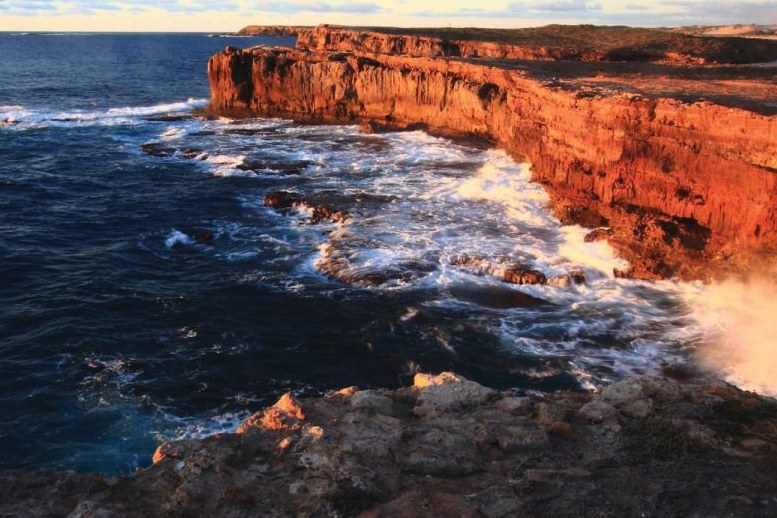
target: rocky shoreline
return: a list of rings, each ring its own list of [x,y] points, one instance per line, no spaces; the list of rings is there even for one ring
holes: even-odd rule
[[[563,47],[549,45],[533,48],[477,40],[477,33],[463,43],[434,36],[368,32],[325,26],[299,33],[297,49],[257,48],[242,50],[230,48],[210,59],[211,113],[236,116],[274,116],[319,123],[360,123],[366,132],[388,129],[423,129],[440,135],[473,135],[493,142],[517,159],[531,162],[533,177],[551,193],[553,211],[562,221],[609,229],[606,238],[633,267],[630,276],[641,278],[709,279],[759,266],[772,269],[777,245],[777,147],[776,72],[770,68],[693,65],[714,55],[721,38],[692,38],[703,42],[689,50],[682,41],[648,64],[634,55],[644,42],[615,56],[633,61],[612,61],[610,46],[582,45],[575,60]],[[765,55],[777,57],[777,48],[768,47]],[[690,65],[664,64],[668,58]],[[599,61],[585,62],[589,54]]]
[[[154,466],[120,479],[69,472],[0,471],[0,516],[59,516],[82,517],[135,516],[486,516],[490,517],[535,516],[768,516],[777,513],[777,477],[772,468],[777,460],[777,402],[714,380],[687,373],[692,379],[683,381],[646,377],[618,382],[595,394],[559,392],[543,396],[519,396],[512,392],[497,392],[448,372],[436,376],[416,374],[413,386],[394,390],[359,390],[352,386],[319,398],[299,399],[285,393],[276,404],[251,416],[234,433],[162,444],[154,454]]]

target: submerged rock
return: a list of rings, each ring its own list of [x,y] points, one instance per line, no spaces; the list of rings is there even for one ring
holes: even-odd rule
[[[332,223],[342,223],[348,218],[348,214],[347,210],[334,208],[321,202],[313,196],[306,196],[299,194],[286,191],[276,191],[265,194],[264,202],[265,206],[272,208],[284,214],[288,214],[291,209],[306,210],[310,212],[306,222],[310,224],[318,224],[324,221],[328,221]]]
[[[161,143],[157,143],[153,142],[151,143],[146,143],[141,145],[142,151],[152,156],[163,158],[173,156],[176,152],[176,148]]]

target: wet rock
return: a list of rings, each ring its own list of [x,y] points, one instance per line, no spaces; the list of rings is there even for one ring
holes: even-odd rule
[[[274,161],[246,160],[236,166],[239,170],[280,175],[299,175],[310,166],[315,164],[311,161]]]
[[[436,264],[417,260],[399,261],[389,267],[380,268],[370,264],[361,265],[360,256],[363,252],[358,242],[349,240],[347,236],[341,234],[338,238],[334,238],[328,243],[319,247],[320,257],[314,261],[315,268],[321,273],[332,279],[351,285],[363,287],[376,287],[392,283],[400,282],[409,283],[436,269]]]
[[[506,282],[513,284],[523,285],[524,284],[544,284],[548,281],[545,275],[537,270],[531,269],[522,265],[514,265],[508,267],[501,271],[499,276]]]
[[[152,156],[161,158],[173,156],[176,152],[175,148],[162,143],[146,143],[141,146],[142,151]]]
[[[567,287],[575,285],[581,285],[586,283],[586,278],[585,273],[581,270],[571,270],[568,274],[551,277],[547,280],[547,284],[556,287]]]
[[[271,128],[227,128],[222,132],[226,135],[251,136],[267,136],[279,134],[278,133],[277,129]]]
[[[453,266],[457,266],[464,267],[475,275],[492,276],[511,284],[545,284],[547,281],[546,275],[539,271],[520,264],[504,264],[510,260],[506,258],[500,258],[493,260],[466,255],[452,257],[448,262]]]
[[[266,194],[264,200],[265,206],[275,209],[284,214],[288,214],[290,209],[309,210],[310,214],[306,221],[310,224],[318,224],[325,220],[335,223],[343,223],[348,217],[348,212],[344,210],[339,210],[323,204],[316,203],[313,198],[299,194],[286,191],[274,191]]]
[[[605,241],[609,239],[612,235],[612,230],[608,228],[597,228],[587,233],[583,240],[588,243],[593,242]]]
[[[191,235],[195,242],[203,244],[211,243],[215,237],[212,231],[201,231],[200,232],[196,232]]]
[[[276,191],[272,192],[268,192],[264,198],[264,205],[277,210],[288,209],[292,208],[297,203],[301,202],[303,198],[300,194],[287,191]]]
[[[205,152],[199,149],[193,148],[186,148],[180,152],[180,156],[185,159],[189,159],[206,160],[209,155]]]
[[[195,118],[190,114],[163,114],[161,115],[156,115],[145,117],[145,121],[156,122],[178,122],[192,120]]]

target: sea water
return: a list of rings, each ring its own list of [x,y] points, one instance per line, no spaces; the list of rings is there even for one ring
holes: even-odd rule
[[[707,333],[688,301],[701,296],[703,286],[670,282],[649,283],[615,278],[612,269],[626,266],[605,243],[585,243],[585,228],[563,225],[546,210],[547,194],[530,180],[530,164],[516,163],[502,151],[469,146],[417,132],[364,135],[352,126],[307,126],[276,119],[208,119],[188,116],[208,103],[206,59],[225,45],[293,45],[292,38],[221,39],[202,34],[0,34],[0,336],[0,467],[51,467],[124,474],[147,464],[159,441],[233,430],[241,420],[287,391],[306,397],[344,386],[396,387],[411,381],[413,372],[451,370],[492,387],[524,393],[593,389],[624,377],[654,373],[689,361]],[[345,220],[312,224],[305,207],[280,212],[264,206],[264,196],[273,190],[350,200]],[[551,277],[583,272],[585,284],[516,286],[455,262],[464,256],[489,264],[522,264]],[[326,276],[320,266],[336,251],[352,278],[401,270],[381,284],[348,283]]]

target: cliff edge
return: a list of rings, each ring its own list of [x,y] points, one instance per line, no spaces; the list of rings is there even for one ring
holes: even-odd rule
[[[561,220],[601,229],[590,238],[606,238],[634,268],[619,274],[651,279],[660,278],[708,279],[755,265],[772,264],[777,240],[777,69],[768,67],[684,66],[637,62],[457,57],[443,50],[447,40],[426,36],[350,32],[340,28],[323,26],[300,34],[297,49],[254,48],[246,50],[228,49],[210,59],[211,112],[228,115],[285,117],[312,122],[361,124],[365,130],[416,128],[444,135],[477,135],[508,151],[515,159],[532,163],[533,177],[552,194],[552,209]]]
[[[689,384],[646,377],[615,383],[598,394],[556,393],[541,397],[522,397],[510,392],[497,392],[447,372],[436,376],[417,374],[413,386],[393,391],[346,388],[321,398],[299,399],[285,393],[276,404],[251,416],[234,433],[162,444],[154,455],[154,466],[117,480],[76,473],[0,471],[0,516],[222,516],[503,517],[542,516],[717,516],[744,517],[777,515],[777,476],[772,469],[777,458],[777,408],[775,402],[715,381],[698,379]]]

